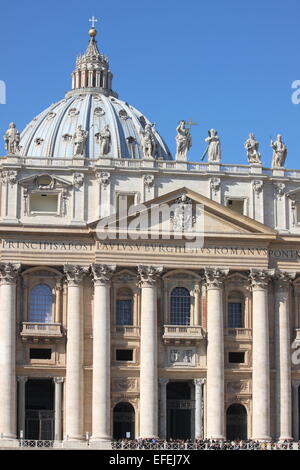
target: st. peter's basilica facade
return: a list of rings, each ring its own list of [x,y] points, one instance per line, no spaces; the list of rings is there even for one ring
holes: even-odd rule
[[[88,48],[77,60],[72,77],[72,90],[33,119],[20,135],[16,124],[11,123],[4,137],[6,154],[1,157],[0,220],[1,244],[0,285],[0,446],[18,446],[18,439],[62,442],[65,447],[78,448],[87,445],[104,448],[112,438],[213,439],[299,439],[300,329],[300,170],[286,170],[287,149],[280,135],[272,142],[273,156],[271,168],[262,168],[258,143],[251,133],[242,150],[249,160],[242,165],[222,164],[219,133],[212,128],[207,138],[207,162],[188,162],[187,155],[191,145],[190,124],[180,120],[177,128],[176,154],[174,158],[153,124],[140,112],[118,96],[112,89],[112,76],[107,58],[98,50],[95,29],[91,27]],[[159,216],[150,235],[137,223],[137,219],[149,222],[152,208],[170,208],[169,220]],[[186,223],[192,233],[200,214],[204,236],[200,244],[189,242],[181,235]],[[125,206],[139,208],[128,213],[123,210]]]

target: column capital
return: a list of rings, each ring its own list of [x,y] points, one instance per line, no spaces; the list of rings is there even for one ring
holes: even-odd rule
[[[95,285],[105,285],[109,283],[116,269],[116,265],[95,264],[91,264],[91,271],[93,279]]]
[[[155,285],[159,277],[163,270],[163,266],[153,266],[139,265],[138,268],[139,286],[142,287],[151,287]]]
[[[222,269],[214,267],[205,267],[204,272],[204,281],[206,285],[207,289],[219,289],[223,287],[223,282],[225,278],[228,274],[229,273],[229,269]]]
[[[197,378],[193,380],[195,387],[197,387],[205,384],[206,383],[206,379],[204,378]]]
[[[157,379],[159,380],[159,385],[161,386],[165,386],[169,383],[169,379],[167,378],[161,378]]]
[[[14,284],[16,283],[19,271],[20,271],[21,265],[20,263],[1,263],[0,266],[0,284]]]
[[[64,383],[65,379],[65,377],[53,377],[53,380],[55,384],[60,384]]]
[[[28,376],[17,376],[17,381],[21,383],[26,383],[28,380]]]
[[[69,286],[79,286],[81,283],[85,275],[89,272],[89,267],[87,266],[73,265],[66,264],[65,266],[64,264],[64,271]]]
[[[295,277],[296,273],[295,272],[291,273],[284,271],[276,270],[273,277],[277,289],[287,289],[291,283],[291,282]]]
[[[266,289],[268,286],[269,282],[274,274],[275,270],[273,269],[258,269],[254,268],[250,270],[249,278],[252,289]]]

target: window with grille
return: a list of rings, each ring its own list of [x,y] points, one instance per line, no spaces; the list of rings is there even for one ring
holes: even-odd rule
[[[117,300],[116,309],[116,324],[119,325],[131,325],[133,324],[132,311],[132,299],[119,299]]]
[[[242,293],[238,291],[234,292],[231,292],[229,297],[228,300],[228,328],[244,328],[244,297]]]
[[[181,287],[177,287],[172,290],[171,294],[170,317],[170,321],[171,325],[190,325],[190,303],[191,305],[190,294],[188,289]]]
[[[36,323],[51,323],[52,319],[52,305],[53,301],[51,288],[45,284],[39,284],[32,288],[30,294],[29,317],[29,321]]]

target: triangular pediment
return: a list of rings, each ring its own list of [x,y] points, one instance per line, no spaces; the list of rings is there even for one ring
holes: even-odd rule
[[[237,236],[239,238],[256,237],[270,239],[276,238],[277,231],[257,221],[236,212],[231,209],[211,200],[200,194],[183,187],[179,189],[132,207],[129,213],[120,217],[113,215],[110,218],[111,222],[115,219],[117,226],[128,227],[128,234],[133,227],[138,227],[138,220],[142,219],[150,221],[154,220],[149,217],[151,211],[156,208],[167,207],[176,207],[181,204],[189,204],[193,207],[192,214],[193,224],[199,215],[202,217],[202,226],[205,237],[223,237],[228,238]],[[180,206],[177,213],[172,209],[171,216],[173,227],[180,221]],[[97,221],[90,225],[96,228]],[[179,219],[175,219],[179,212]]]

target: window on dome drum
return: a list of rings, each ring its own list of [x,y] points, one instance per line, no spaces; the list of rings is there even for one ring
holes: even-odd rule
[[[190,307],[191,303],[190,294],[187,288],[181,287],[177,287],[172,290],[171,294],[170,305],[170,325],[190,325]]]
[[[231,363],[235,363],[240,364],[245,363],[245,353],[243,352],[229,352],[228,357],[228,362]]]
[[[228,303],[228,328],[244,328],[244,297],[242,293],[238,292],[233,292],[229,294]]]
[[[52,308],[53,300],[52,291],[50,287],[45,284],[39,284],[32,288],[30,293],[29,314],[29,322],[38,323],[51,323],[52,319]]]
[[[128,361],[133,361],[133,350],[131,349],[116,349],[116,360],[119,361],[125,361],[130,362]]]
[[[48,214],[51,213],[56,214],[58,211],[58,194],[40,193],[34,193],[30,195],[30,212],[33,213],[43,213],[43,212]]]
[[[228,199],[227,204],[228,207],[238,213],[243,215],[244,213],[245,207],[245,203],[244,199]]]

